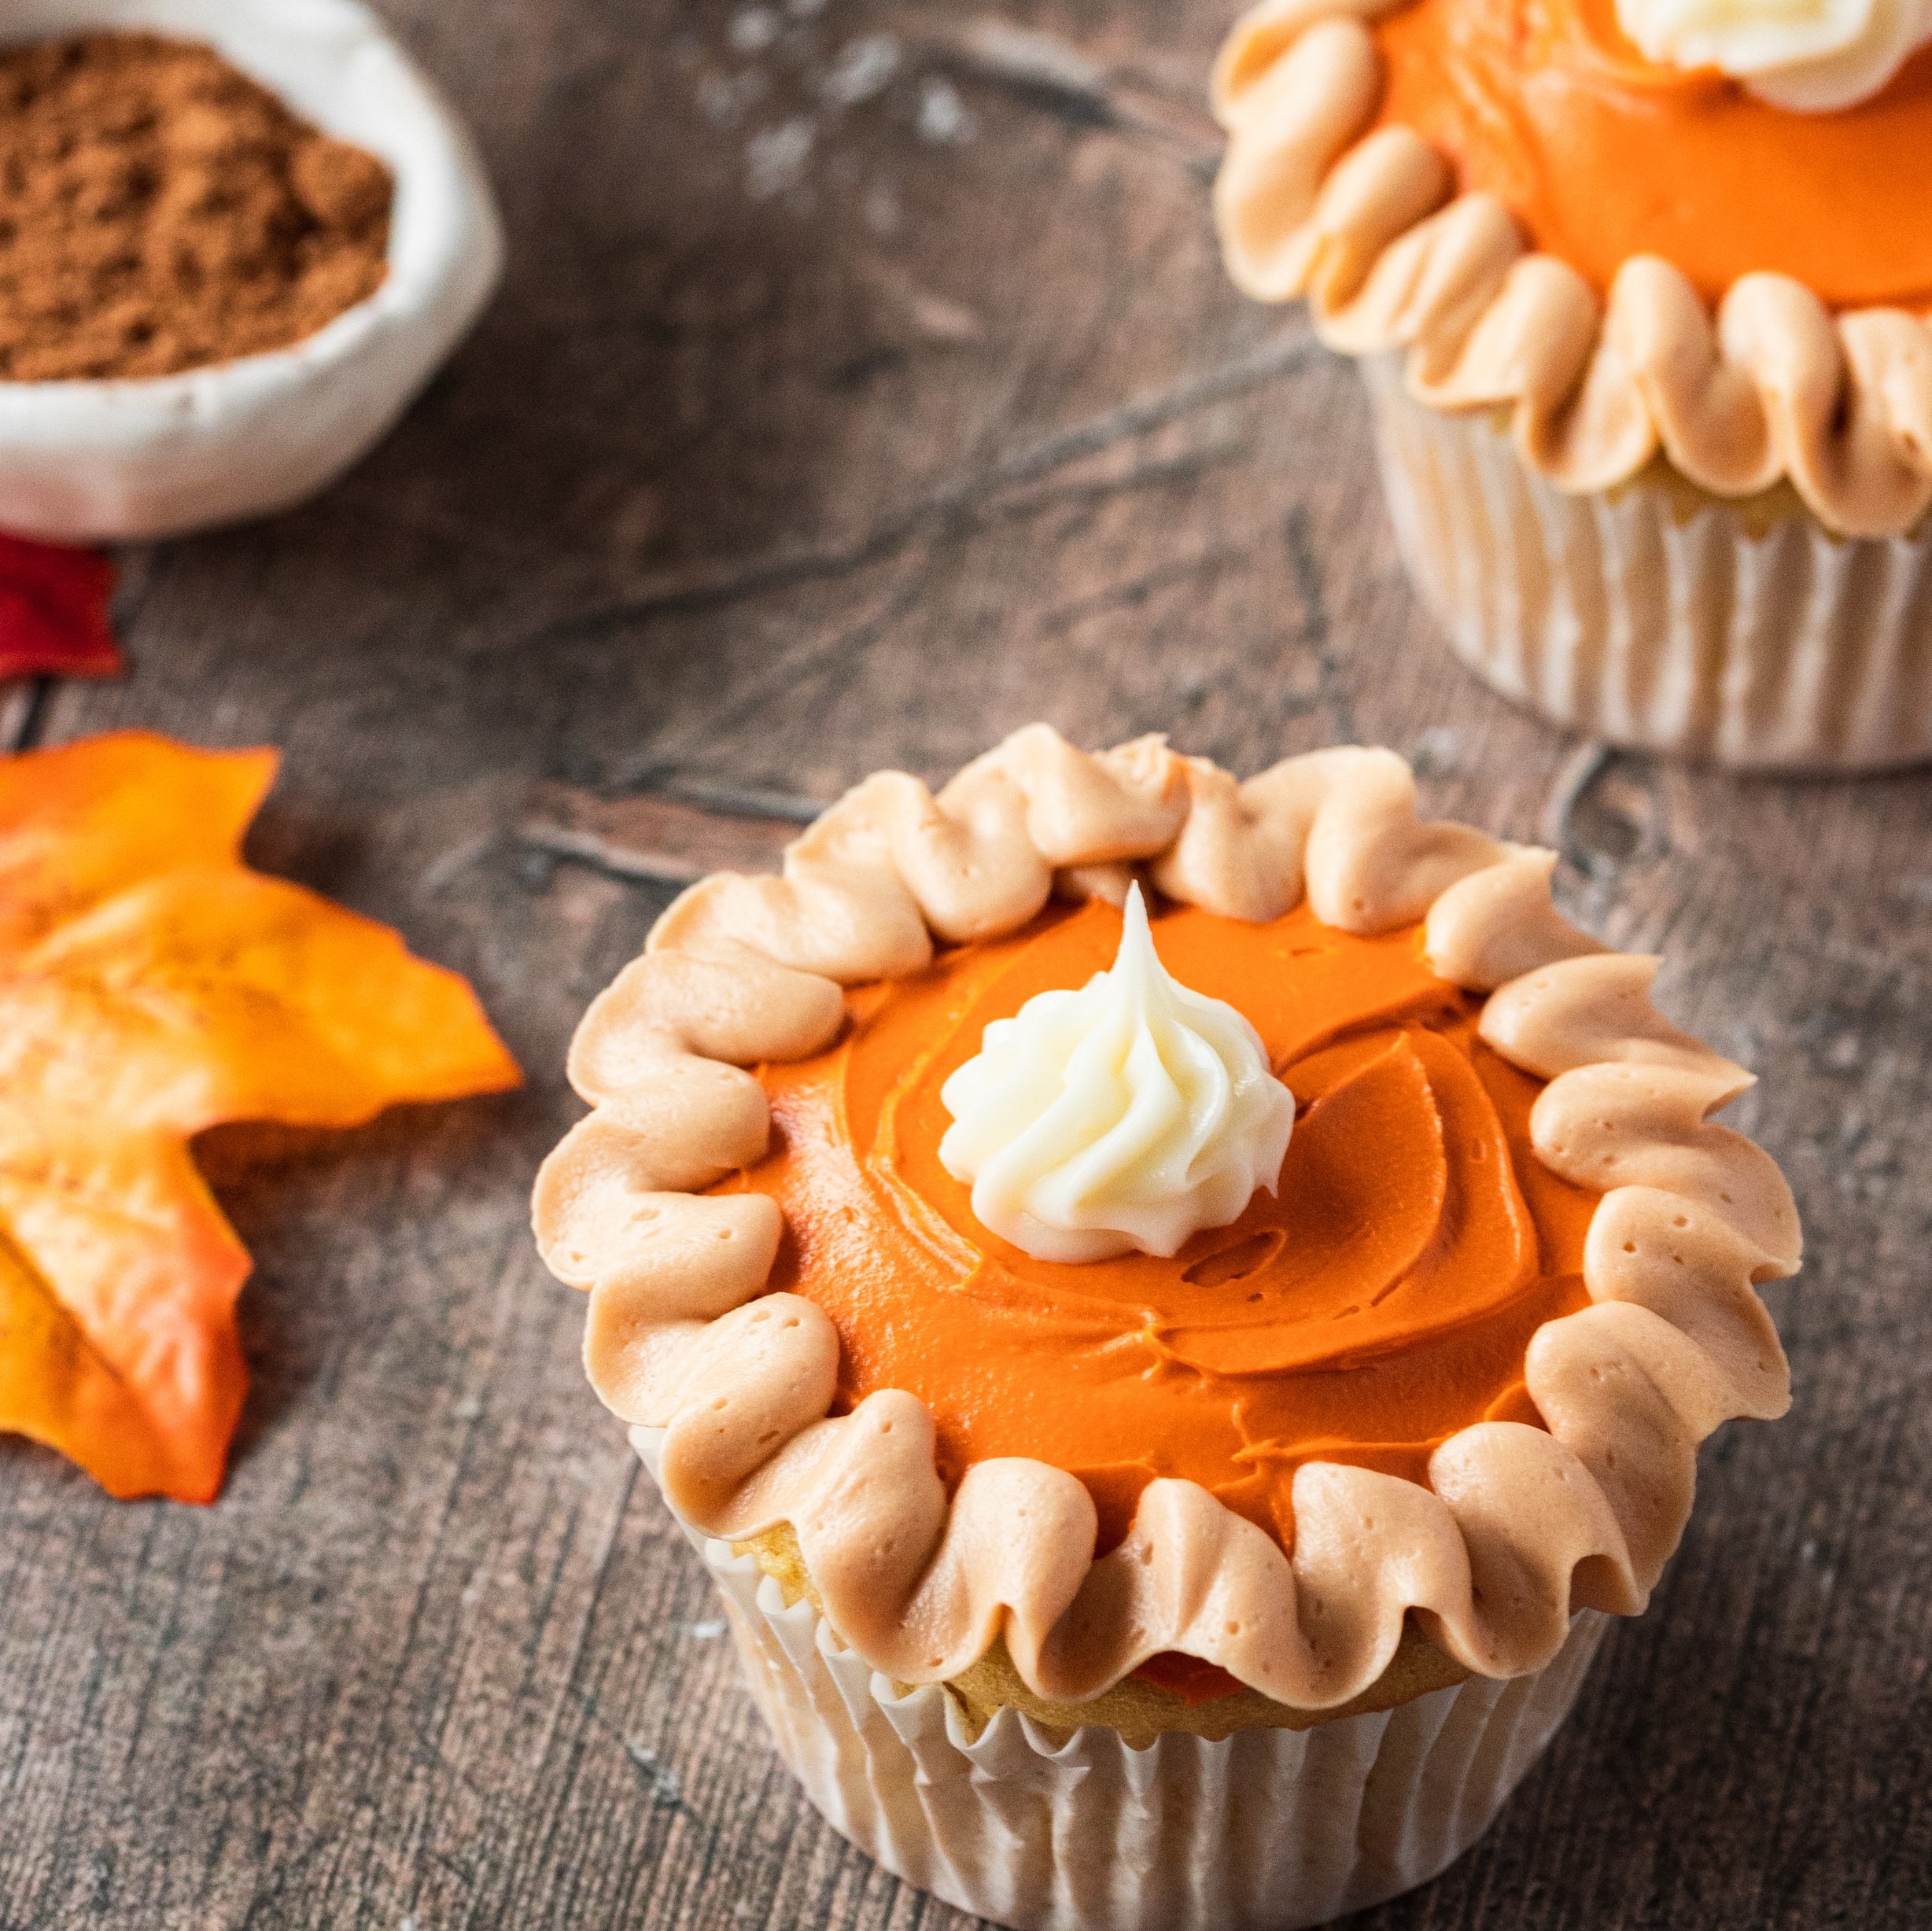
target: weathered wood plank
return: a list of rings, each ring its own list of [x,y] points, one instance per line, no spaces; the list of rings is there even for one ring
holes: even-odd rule
[[[522,1205],[535,1163],[577,1111],[560,1076],[570,1029],[669,895],[531,849],[533,787],[636,849],[688,860],[711,818],[664,819],[663,798],[824,798],[885,763],[937,776],[1036,715],[1091,744],[1158,728],[1242,770],[1338,739],[1388,742],[1419,757],[1433,807],[1562,846],[1569,908],[1616,942],[1666,951],[1665,1003],[1764,1075],[1737,1111],[1798,1184],[1815,1256],[1801,1282],[1773,1291],[1799,1384],[1793,1421],[1720,1437],[1689,1538],[1648,1616],[1617,1631],[1573,1723],[1489,1839],[1436,1885],[1368,1919],[1381,1927],[1919,1926],[1932,1917],[1931,1144],[1919,1126],[1932,1100],[1932,785],[1747,783],[1580,750],[1475,688],[1448,659],[1403,585],[1377,499],[1359,394],[1296,319],[1248,308],[1221,280],[1206,220],[1202,79],[1232,6],[1049,0],[962,15],[931,0],[728,8],[687,0],[414,0],[395,10],[481,128],[512,219],[511,282],[478,337],[385,449],[319,504],[274,524],[141,555],[124,599],[136,673],[124,687],[61,690],[32,720],[50,741],[124,724],[288,750],[254,856],[404,928],[418,947],[472,974],[533,1076],[526,1093],[326,1137],[230,1129],[203,1155],[259,1266],[242,1309],[255,1383],[229,1492],[212,1512],[108,1504],[50,1455],[0,1445],[0,1926],[371,1927],[855,1931],[964,1922],[884,1878],[806,1811],[761,1738],[698,1575],[576,1363],[581,1304],[536,1264]]]
[[[580,787],[552,782],[534,788],[521,823],[520,836],[533,850],[592,864],[620,876],[656,883],[688,884],[715,871],[769,872],[778,869],[785,843],[824,808],[822,802],[793,800],[780,794],[703,787],[704,790],[736,809],[708,806],[674,794],[648,791],[604,798]]]

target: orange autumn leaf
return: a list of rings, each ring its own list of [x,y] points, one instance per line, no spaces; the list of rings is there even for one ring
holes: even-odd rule
[[[440,1100],[514,1086],[518,1071],[460,976],[411,957],[397,934],[294,885],[248,869],[239,847],[278,761],[274,752],[206,753],[146,734],[124,733],[0,760],[0,1428],[49,1444],[79,1463],[113,1494],[208,1501],[217,1492],[246,1384],[234,1307],[251,1262],[194,1166],[187,1143],[205,1128],[245,1118],[338,1128],[363,1122],[394,1102]]]

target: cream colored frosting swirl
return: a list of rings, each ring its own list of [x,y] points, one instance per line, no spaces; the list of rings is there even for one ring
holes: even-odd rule
[[[1273,1074],[1257,1030],[1235,1008],[1178,984],[1160,962],[1137,883],[1129,890],[1115,965],[1078,989],[1049,989],[986,1028],[981,1052],[946,1080],[941,1098],[955,1122],[940,1142],[939,1159],[954,1177],[972,1185],[972,1211],[986,1227],[1037,1258],[1069,1263],[1099,1260],[1132,1250],[1171,1257],[1195,1231],[1232,1223],[1260,1188],[1274,1188],[1294,1123],[1294,1096]]]
[[[1806,112],[1837,112],[1879,94],[1912,53],[1932,40],[1932,0],[1616,0],[1619,25],[1646,57],[1655,62],[1690,69],[1713,68],[1745,83],[1749,90],[1777,106]]]

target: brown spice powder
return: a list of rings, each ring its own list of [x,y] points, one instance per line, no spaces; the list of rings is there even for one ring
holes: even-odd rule
[[[385,277],[393,179],[382,162],[359,149],[323,136],[209,48],[140,34],[98,34],[0,51],[0,379],[30,381],[162,375],[288,345],[311,334],[376,290]]]

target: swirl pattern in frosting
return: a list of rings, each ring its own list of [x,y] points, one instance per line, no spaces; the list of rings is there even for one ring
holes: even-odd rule
[[[1163,1652],[1200,1657],[1278,1701],[1309,1711],[1345,1704],[1387,1669],[1409,1618],[1455,1664],[1498,1678],[1538,1669],[1560,1649],[1577,1609],[1636,1613],[1679,1538],[1693,1497],[1696,1445],[1727,1417],[1782,1413],[1790,1376],[1755,1284],[1795,1271],[1801,1241],[1790,1194],[1766,1155],[1705,1117],[1740,1089],[1739,1070],[1664,1024],[1648,1004],[1648,961],[1613,961],[1548,905],[1548,856],[1418,817],[1408,769],[1390,753],[1344,748],[1291,759],[1244,784],[1152,739],[1087,757],[1039,725],[1016,735],[934,795],[902,775],[867,781],[791,848],[779,879],[718,876],[691,888],[658,923],[647,950],[592,1004],[572,1048],[571,1078],[594,1108],[544,1163],[533,1203],[539,1247],[554,1273],[590,1291],[585,1365],[601,1399],[652,1444],[666,1496],[687,1523],[728,1539],[790,1524],[832,1629],[876,1668],[901,1682],[946,1681],[1001,1638],[1027,1688],[1053,1701],[1086,1700]],[[772,1154],[770,1103],[757,1074],[825,1054],[855,1009],[928,970],[934,934],[994,942],[1035,918],[1058,875],[1126,864],[1143,868],[1170,901],[1217,917],[1261,922],[1301,914],[1334,932],[1400,942],[1434,978],[1478,1000],[1481,1045],[1543,1085],[1523,1126],[1532,1167],[1598,1196],[1582,1233],[1573,1303],[1534,1325],[1519,1358],[1524,1405],[1462,1425],[1427,1450],[1421,1477],[1314,1454],[1290,1477],[1291,1539],[1182,1475],[1147,1481],[1118,1545],[1104,1552],[1095,1495],[1073,1472],[1022,1454],[944,1466],[933,1408],[909,1391],[883,1386],[846,1402],[847,1340],[824,1306],[774,1282],[791,1243],[778,1200],[757,1189],[710,1191]]]
[[[1051,988],[1034,994],[1016,1014],[987,1023],[980,1052],[952,1072],[940,1095],[954,1122],[939,1142],[937,1157],[951,1176],[972,1184],[972,1211],[983,1225],[1039,1260],[1089,1262],[1131,1251],[1171,1257],[1193,1233],[1236,1221],[1258,1189],[1274,1190],[1293,1126],[1295,1098],[1272,1074],[1259,1034],[1236,1008],[1177,983],[1162,965],[1137,882],[1129,891],[1115,960],[1078,989]]]
[[[1596,1191],[1550,1172],[1532,1147],[1538,1085],[1480,1037],[1478,1001],[1430,967],[1418,923],[1376,935],[1337,932],[1300,906],[1265,923],[1167,905],[1153,928],[1163,956],[1184,982],[1241,1010],[1301,1116],[1277,1173],[1224,1225],[1203,1228],[1169,1259],[1143,1251],[1069,1262],[998,1239],[944,1159],[948,1092],[983,1034],[1116,955],[1123,916],[1101,900],[1077,910],[1055,906],[1009,937],[948,951],[919,975],[851,994],[851,1023],[830,1049],[762,1074],[774,1127],[765,1159],[721,1185],[770,1197],[790,1231],[769,1284],[821,1308],[842,1336],[837,1406],[850,1412],[883,1389],[912,1394],[930,1411],[942,1470],[1027,1457],[1075,1475],[1095,1503],[1102,1549],[1119,1544],[1152,1483],[1184,1479],[1292,1546],[1296,1476],[1309,1462],[1340,1462],[1425,1482],[1433,1452],[1464,1428],[1486,1420],[1528,1421],[1524,1351],[1543,1322],[1584,1305],[1581,1258]]]

